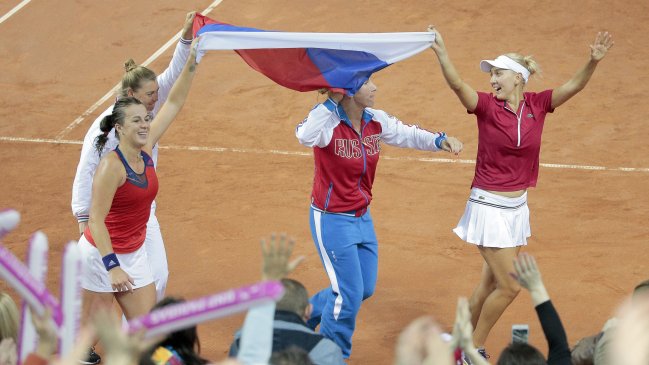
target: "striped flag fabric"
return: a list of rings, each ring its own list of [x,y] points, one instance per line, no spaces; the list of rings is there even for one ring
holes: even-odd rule
[[[425,50],[434,42],[435,34],[431,32],[379,33],[308,33],[271,31],[225,24],[197,14],[194,20],[193,29],[195,38],[200,36],[197,47],[199,61],[205,52],[215,50],[235,50],[250,67],[263,74],[278,84],[297,91],[310,91],[325,88],[352,96],[369,79],[372,74],[388,66]]]

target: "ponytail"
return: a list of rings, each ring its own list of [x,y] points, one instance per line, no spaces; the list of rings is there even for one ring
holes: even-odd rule
[[[95,143],[95,147],[97,152],[101,156],[103,149],[105,145],[108,140],[108,135],[113,128],[115,124],[114,111],[116,109],[113,109],[113,113],[107,115],[101,120],[100,125],[100,129],[103,133],[96,137]]]

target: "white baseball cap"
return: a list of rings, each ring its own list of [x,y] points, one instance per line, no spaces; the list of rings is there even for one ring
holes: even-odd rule
[[[511,70],[522,75],[526,84],[530,76],[530,71],[526,68],[520,64],[509,57],[504,55],[500,55],[494,60],[482,60],[480,63],[480,67],[483,72],[490,72],[493,67],[503,69]]]

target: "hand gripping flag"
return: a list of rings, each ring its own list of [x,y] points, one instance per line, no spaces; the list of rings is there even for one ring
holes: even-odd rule
[[[197,13],[192,29],[195,37],[200,37],[197,48],[199,62],[204,52],[212,50],[235,50],[249,66],[281,85],[297,91],[310,91],[325,88],[350,95],[354,95],[373,73],[401,60],[405,59],[425,50],[434,42],[435,34],[431,32],[387,33],[304,33],[268,31],[252,28],[240,27],[215,21]]]

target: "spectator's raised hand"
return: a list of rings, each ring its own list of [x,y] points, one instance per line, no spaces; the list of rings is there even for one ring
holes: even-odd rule
[[[32,323],[38,336],[38,344],[35,353],[42,358],[47,359],[57,351],[58,343],[58,333],[53,321],[50,308],[46,308],[46,309],[42,316],[38,315],[37,311],[33,310],[30,308]]]
[[[87,357],[89,347],[94,343],[96,336],[94,326],[90,325],[81,328],[78,335],[73,349],[66,356],[55,359],[51,359],[50,364],[53,365],[62,365],[79,364],[79,359],[83,359],[86,355]]]
[[[98,310],[93,315],[92,322],[99,339],[103,346],[105,353],[105,360],[101,364],[110,365],[128,365],[137,364],[142,353],[156,343],[160,339],[152,339],[145,341],[143,339],[144,332],[133,335],[129,335],[122,330],[121,325],[121,321],[111,312],[104,310]]]
[[[453,365],[452,352],[450,345],[443,340],[441,336],[441,332],[437,323],[429,316],[418,318],[412,322],[403,330],[398,339],[395,351],[395,365]]]
[[[489,364],[478,352],[473,342],[473,327],[471,323],[471,315],[468,300],[461,296],[458,300],[455,323],[453,330],[453,342],[454,347],[460,347],[474,365],[487,365]]]
[[[279,280],[287,276],[295,269],[304,258],[304,256],[300,256],[294,260],[289,262],[290,257],[292,253],[295,242],[292,238],[287,238],[285,234],[280,235],[279,241],[273,233],[267,242],[265,238],[261,240],[261,244],[263,260],[262,273],[262,280]]]
[[[550,299],[545,287],[535,260],[534,257],[526,253],[521,253],[514,261],[515,273],[510,273],[510,275],[518,281],[520,285],[530,291],[533,302],[535,306]]]
[[[16,344],[11,336],[0,340],[0,365],[17,365],[17,351]]]

